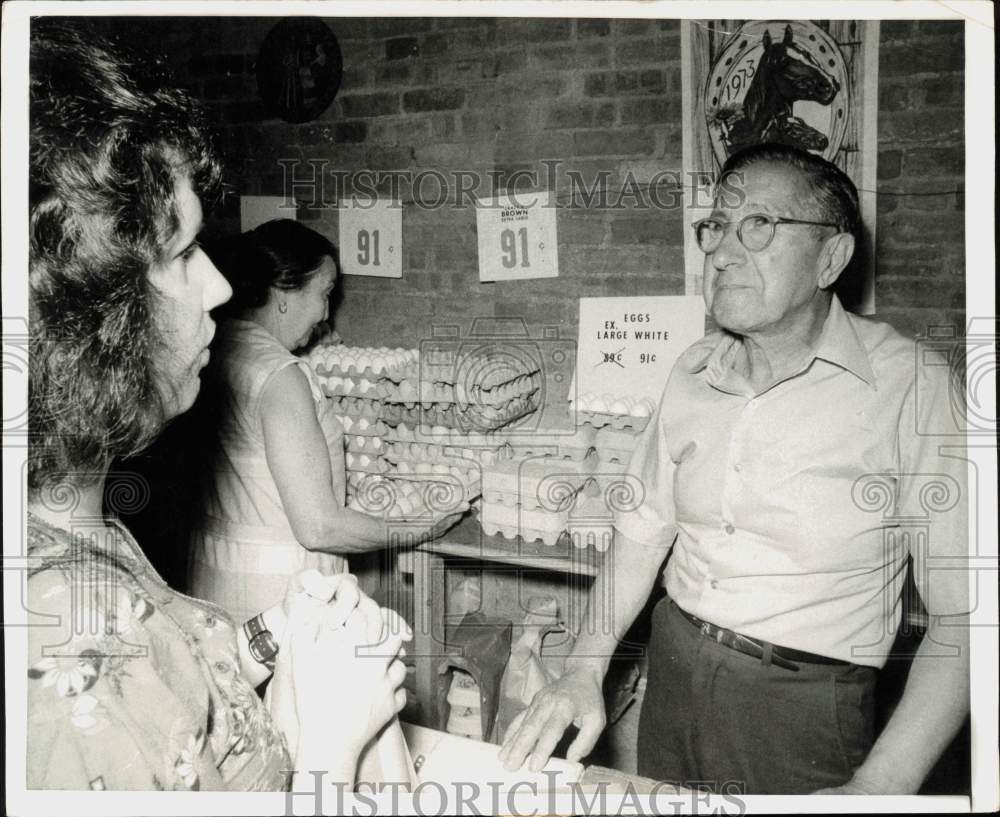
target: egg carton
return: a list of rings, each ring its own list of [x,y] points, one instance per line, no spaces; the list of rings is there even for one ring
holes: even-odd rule
[[[500,431],[480,432],[476,431],[470,432],[444,426],[434,426],[427,424],[413,425],[401,422],[388,432],[387,438],[398,442],[420,442],[474,449],[484,448],[498,450],[506,445],[505,435]]]
[[[360,453],[355,453],[348,451],[345,454],[345,462],[346,470],[350,472],[373,474],[384,474],[391,469],[390,465],[383,457]]]
[[[456,391],[456,387],[450,383],[422,381],[407,377],[398,382],[384,381],[381,385],[383,399],[389,402],[412,404],[454,403],[459,402]]]
[[[633,428],[641,430],[648,424],[649,419],[655,412],[655,404],[648,398],[636,399],[630,396],[619,397],[609,394],[598,394],[587,392],[576,397],[572,402],[578,421],[588,423],[598,429],[608,425],[617,428]]]
[[[379,399],[356,396],[350,396],[336,395],[330,397],[330,402],[336,414],[349,416],[353,418],[365,418],[372,422],[379,421],[383,412],[382,403]]]
[[[404,376],[406,371],[419,365],[419,353],[417,349],[351,347],[343,345],[320,345],[311,350],[306,359],[310,366],[320,375],[325,376],[366,378],[372,380],[383,377]]]
[[[598,412],[593,412],[578,410],[578,417],[581,422],[586,423],[597,429],[601,429],[607,426],[617,429],[623,429],[630,428],[641,432],[649,423],[649,417],[639,417]]]
[[[345,435],[362,436],[372,436],[385,439],[390,432],[390,428],[382,421],[365,416],[355,417],[348,415],[340,415],[339,420],[343,428]]]
[[[531,456],[524,458],[513,457],[483,469],[483,493],[487,500],[507,506],[518,503],[527,508],[557,507],[563,502],[571,500],[573,495],[582,488],[597,465],[597,458],[591,448],[577,459],[569,456]]]
[[[456,391],[459,401],[471,404],[490,406],[502,406],[512,400],[528,396],[538,391],[541,385],[541,372],[534,372],[517,376],[506,382],[500,383],[488,388],[475,383],[469,391],[456,386]]]
[[[470,463],[476,466],[490,466],[513,455],[508,447],[473,449],[429,443],[393,441],[386,443],[385,457],[392,462],[407,461],[416,461],[439,462],[460,467],[469,467]]]
[[[641,434],[640,429],[616,428],[608,424],[596,430],[594,445],[603,461],[617,461],[621,463],[627,463],[631,458]]]
[[[385,475],[395,483],[412,485],[421,491],[427,505],[441,509],[454,508],[462,502],[468,503],[481,494],[481,481],[477,472],[469,470],[449,469],[447,473],[434,472],[430,473],[402,473],[397,469]]]
[[[532,360],[525,360],[522,355],[516,362],[509,353],[503,352],[499,354],[491,352],[480,353],[474,352],[466,356],[462,362],[462,367],[465,371],[481,373],[475,379],[473,385],[482,390],[492,390],[512,383],[522,377],[540,375],[541,367]]]
[[[442,516],[452,512],[461,503],[470,503],[480,495],[480,484],[477,475],[444,473],[420,474],[401,474],[392,470],[382,474],[368,474],[348,471],[347,484],[348,499],[354,498],[356,504],[363,504],[369,513],[383,513],[398,502],[400,497],[410,498],[410,509],[422,507],[425,512],[433,515]],[[420,503],[416,502],[415,497],[419,497]]]
[[[484,498],[480,514],[480,525],[484,533],[491,536],[500,536],[508,540],[520,539],[526,542],[541,541],[549,547],[556,545],[563,536],[569,521],[569,511],[560,512],[495,505]]]
[[[351,396],[372,399],[381,399],[384,389],[377,380],[361,377],[355,377],[335,375],[326,375],[317,373],[321,388],[327,397],[344,397]]]
[[[381,437],[374,435],[345,435],[346,452],[358,455],[363,454],[376,457],[385,455],[388,449],[388,445]]]
[[[381,475],[349,473],[347,481],[347,507],[376,517],[398,522],[411,521],[427,522],[445,516],[447,511],[438,509],[442,502],[442,496],[439,492],[431,497],[433,503],[430,507],[425,501],[427,486],[412,480],[404,481]],[[459,494],[455,493],[443,499],[456,502],[460,501]]]

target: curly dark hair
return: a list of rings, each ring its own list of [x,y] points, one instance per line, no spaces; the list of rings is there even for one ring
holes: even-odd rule
[[[219,268],[232,287],[233,297],[223,308],[226,314],[239,315],[246,310],[263,306],[267,302],[271,288],[287,291],[301,289],[316,273],[327,256],[339,266],[337,247],[321,234],[297,221],[289,219],[276,219],[264,223],[218,247],[214,256]]]
[[[156,382],[156,361],[164,345],[157,332],[148,269],[162,259],[179,226],[175,192],[176,181],[187,176],[196,195],[209,204],[219,188],[220,166],[199,106],[172,81],[161,60],[136,55],[83,20],[49,19],[32,21],[30,60],[30,203],[29,491],[35,492],[52,477],[81,483],[106,470],[114,458],[134,455],[154,438],[166,417]]]

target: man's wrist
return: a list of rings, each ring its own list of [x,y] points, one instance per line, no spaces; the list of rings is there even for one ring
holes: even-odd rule
[[[583,677],[591,677],[600,687],[607,672],[608,666],[608,660],[604,658],[590,655],[578,656],[572,654],[567,657],[565,666],[564,675],[575,675]]]

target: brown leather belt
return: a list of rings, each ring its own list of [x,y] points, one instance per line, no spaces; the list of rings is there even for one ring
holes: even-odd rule
[[[766,648],[770,647],[772,664],[791,671],[799,671],[799,664],[816,664],[846,666],[849,662],[829,657],[775,645],[744,636],[734,631],[704,621],[689,613],[674,603],[675,608],[680,612],[682,616],[701,631],[703,635],[723,645],[746,655],[759,659],[764,658]]]

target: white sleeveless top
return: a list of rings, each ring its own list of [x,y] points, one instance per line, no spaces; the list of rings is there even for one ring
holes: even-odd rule
[[[296,541],[266,460],[260,407],[264,389],[272,375],[288,366],[298,366],[308,380],[330,456],[333,497],[343,506],[346,501],[345,463],[343,430],[309,365],[292,354],[260,325],[242,320],[228,320],[220,326],[218,348],[207,376],[213,376],[217,399],[217,449],[215,453],[213,475],[204,503],[204,515],[191,541],[191,595],[220,604],[240,623],[282,601],[290,574],[313,567],[326,575],[347,570],[345,557],[309,551]]]

